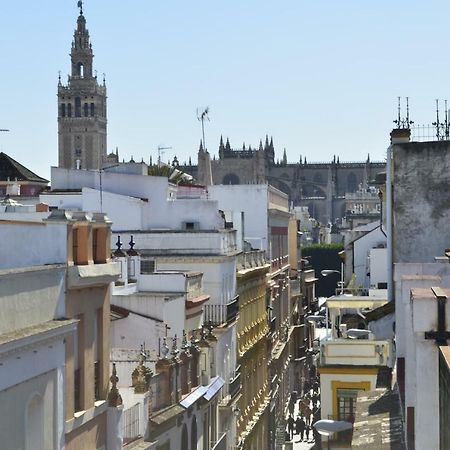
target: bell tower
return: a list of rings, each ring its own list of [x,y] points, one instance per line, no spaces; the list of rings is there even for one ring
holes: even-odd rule
[[[71,60],[71,73],[68,77],[67,85],[63,85],[59,76],[58,89],[58,167],[77,169],[101,169],[106,159],[107,141],[107,120],[106,107],[107,94],[104,77],[102,84],[98,84],[97,75],[93,73],[93,53],[90,41],[89,32],[86,27],[86,20],[83,14],[83,2],[78,0],[78,6],[80,10],[74,35],[70,54]]]

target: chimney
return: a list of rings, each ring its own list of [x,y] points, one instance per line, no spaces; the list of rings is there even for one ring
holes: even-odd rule
[[[408,143],[410,142],[411,130],[408,128],[396,128],[391,131],[390,136],[391,140],[391,144],[397,144]]]

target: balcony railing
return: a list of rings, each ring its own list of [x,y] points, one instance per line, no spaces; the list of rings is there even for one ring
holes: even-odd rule
[[[253,250],[255,251],[246,252],[239,254],[237,261],[237,270],[243,270],[263,266],[267,263],[266,259],[266,255],[264,250]]]
[[[239,371],[231,381],[230,379],[229,388],[229,394],[231,398],[231,399],[235,398],[238,393],[240,392],[241,386],[241,375]]]
[[[216,326],[221,325],[225,323],[229,324],[235,320],[238,314],[239,310],[239,296],[236,296],[230,303],[223,305],[205,305],[204,308],[205,318],[205,322],[209,323]]]
[[[273,272],[277,270],[279,270],[288,264],[288,255],[286,255],[284,256],[275,258],[271,260],[271,271]]]
[[[212,450],[226,450],[227,446],[227,434],[225,433],[223,433],[215,443],[213,441],[214,447],[213,445]]]

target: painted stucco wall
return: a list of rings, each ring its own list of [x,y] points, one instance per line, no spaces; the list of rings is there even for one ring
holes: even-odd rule
[[[206,304],[215,304],[224,305],[230,302],[234,298],[236,291],[236,258],[232,257],[228,258],[217,258],[211,257],[210,262],[207,257],[165,258],[160,257],[156,258],[158,270],[189,270],[203,272],[203,291],[210,296],[210,300]]]
[[[244,212],[244,239],[250,242],[255,249],[259,249],[268,250],[268,185],[263,184],[261,185],[217,185],[208,187],[208,191],[210,198],[218,201],[219,209],[225,211]]]
[[[34,325],[64,316],[65,310],[64,298],[65,284],[65,267],[58,266],[54,267],[50,266],[15,270],[0,270],[0,334]]]
[[[355,383],[355,388],[358,388],[356,383],[366,382],[370,382],[370,390],[375,389],[377,376],[376,374],[372,375],[368,374],[353,374],[344,372],[344,368],[342,373],[335,373],[331,374],[321,373],[320,377],[321,397],[321,419],[327,419],[333,415],[333,399],[334,393],[332,387],[332,382],[334,381],[344,383],[349,383],[346,388],[352,389],[353,388],[351,383]]]
[[[358,285],[361,285],[365,288],[369,288],[370,278],[366,275],[369,271],[368,257],[372,248],[386,244],[386,238],[381,232],[380,228],[376,228],[359,239],[354,242],[353,266],[353,272],[355,273]],[[387,267],[387,259],[384,266]]]
[[[0,222],[0,239],[2,243],[2,249],[0,253],[0,269],[16,268],[48,264],[67,263],[67,227],[65,224],[37,223],[28,223],[22,224],[16,223]]]
[[[442,256],[450,241],[450,188],[450,141],[437,141],[433,142],[398,144],[393,145],[393,189],[394,205],[393,210],[395,227],[394,234],[394,262],[433,262],[434,256]]]
[[[52,370],[48,372],[22,382],[0,392],[0,434],[1,440],[0,447],[6,449],[43,450],[60,449],[57,423],[58,399],[55,394],[57,390],[57,370]],[[41,403],[41,433],[33,434],[27,419],[27,411],[34,398]]]

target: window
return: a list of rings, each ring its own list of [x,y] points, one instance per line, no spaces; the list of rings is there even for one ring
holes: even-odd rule
[[[156,269],[156,265],[154,260],[143,260],[145,259],[141,260],[141,274],[149,274],[154,273]]]
[[[67,106],[67,115],[68,117],[72,117],[72,105],[70,102]]]
[[[84,103],[84,116],[87,117],[88,117],[89,114],[89,110],[88,103]]]
[[[93,117],[95,113],[95,105],[96,104],[92,103],[90,105],[90,116]]]
[[[81,77],[82,79],[84,76],[84,66],[80,61],[77,66],[77,75]],[[81,38],[80,40],[80,47],[81,45]]]
[[[76,97],[75,100],[75,117],[81,117],[81,101],[80,97]]]
[[[62,105],[61,103],[61,116],[64,117],[66,116],[66,106],[64,102]]]
[[[75,155],[77,156],[81,156],[82,152],[80,148],[76,148],[75,151]]]
[[[130,258],[128,261],[128,278],[134,278],[135,276],[135,262],[134,260]],[[153,263],[154,266],[154,261],[152,261]]]
[[[79,315],[75,318],[79,320],[77,333],[74,338],[74,347],[73,345],[74,354],[74,413],[83,409],[82,397],[81,388],[81,381],[82,373],[80,367],[80,362],[84,357],[83,339],[84,337],[84,324],[83,315]]]
[[[338,411],[338,420],[342,420],[347,421],[353,423],[355,416],[356,405],[356,401],[358,393],[361,389],[337,389]]]

